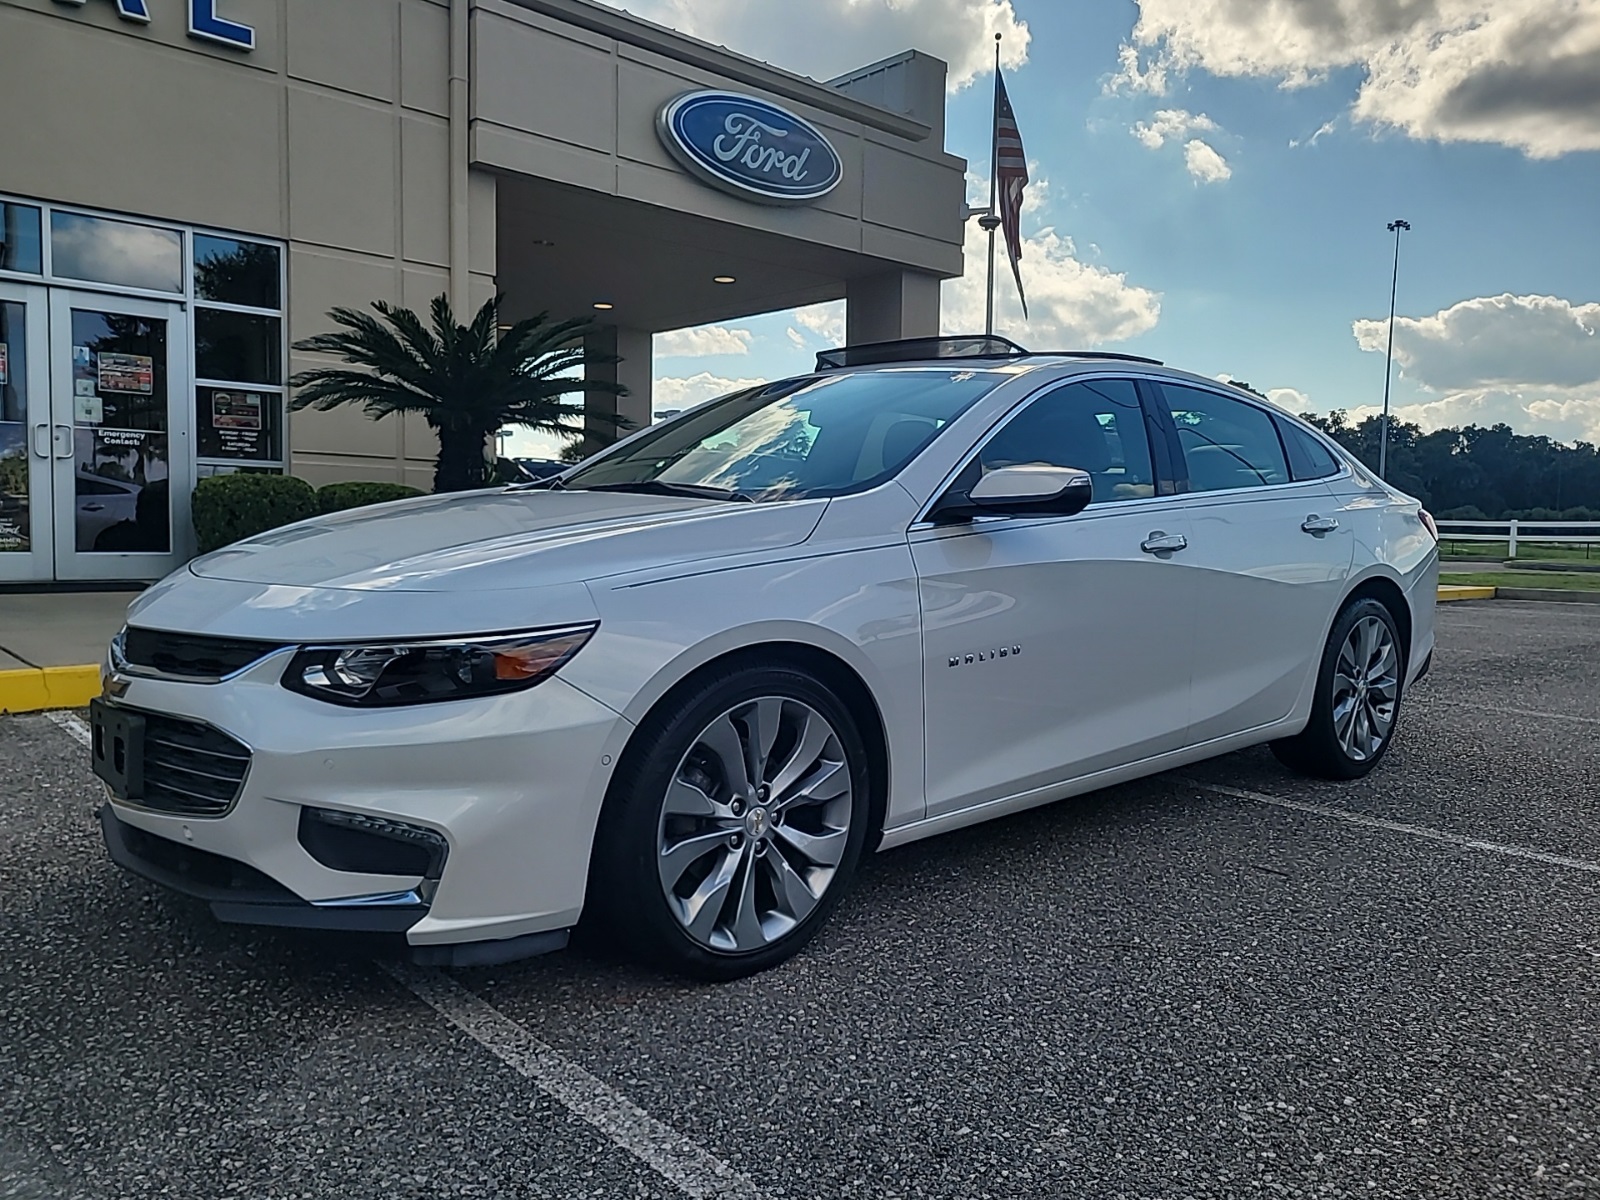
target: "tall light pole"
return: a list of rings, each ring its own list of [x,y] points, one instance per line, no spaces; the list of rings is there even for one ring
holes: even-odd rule
[[[1398,219],[1387,224],[1387,229],[1395,235],[1394,261],[1391,285],[1391,301],[1386,358],[1386,370],[1383,401],[1378,472],[1379,478],[1386,480],[1387,452],[1390,424],[1390,388],[1392,372],[1394,329],[1396,314],[1396,299],[1401,232],[1411,230],[1410,222]]]

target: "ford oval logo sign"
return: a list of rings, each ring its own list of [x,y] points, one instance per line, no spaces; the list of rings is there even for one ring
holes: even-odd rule
[[[803,204],[816,201],[831,192],[843,178],[843,163],[837,151],[818,129],[795,114],[764,100],[723,91],[694,91],[671,100],[658,114],[658,132],[665,146],[685,168],[709,184],[749,200],[777,204]]]

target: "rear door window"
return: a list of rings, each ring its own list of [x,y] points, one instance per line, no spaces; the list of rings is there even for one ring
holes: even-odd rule
[[[1171,413],[1187,469],[1191,492],[1206,492],[1279,485],[1290,481],[1288,462],[1273,418],[1263,409],[1242,400],[1198,388],[1162,383],[1161,388]]]

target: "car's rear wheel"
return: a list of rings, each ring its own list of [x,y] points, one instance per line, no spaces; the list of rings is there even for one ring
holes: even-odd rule
[[[1404,676],[1403,644],[1393,613],[1379,601],[1366,597],[1347,606],[1335,621],[1322,658],[1310,720],[1302,734],[1271,744],[1278,759],[1291,769],[1322,778],[1345,780],[1359,778],[1374,769],[1388,751],[1397,726]]]
[[[709,979],[730,979],[772,967],[792,956],[815,934],[851,880],[863,850],[870,811],[865,748],[848,707],[822,682],[799,669],[744,667],[717,676],[646,721],[614,780],[601,825],[591,897],[610,932],[639,953],[672,970]]]

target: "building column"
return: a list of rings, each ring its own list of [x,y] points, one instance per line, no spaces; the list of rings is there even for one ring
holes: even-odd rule
[[[850,280],[847,284],[847,342],[852,345],[938,335],[940,331],[940,280],[935,276],[915,271],[894,271]]]
[[[628,391],[621,397],[599,392],[585,393],[585,415],[586,447],[590,454],[647,425],[652,422],[653,335],[648,331],[604,325],[585,338],[585,352],[620,356],[621,362],[586,365],[585,379],[622,384]],[[621,431],[604,419],[605,415],[616,415],[628,422]]]

